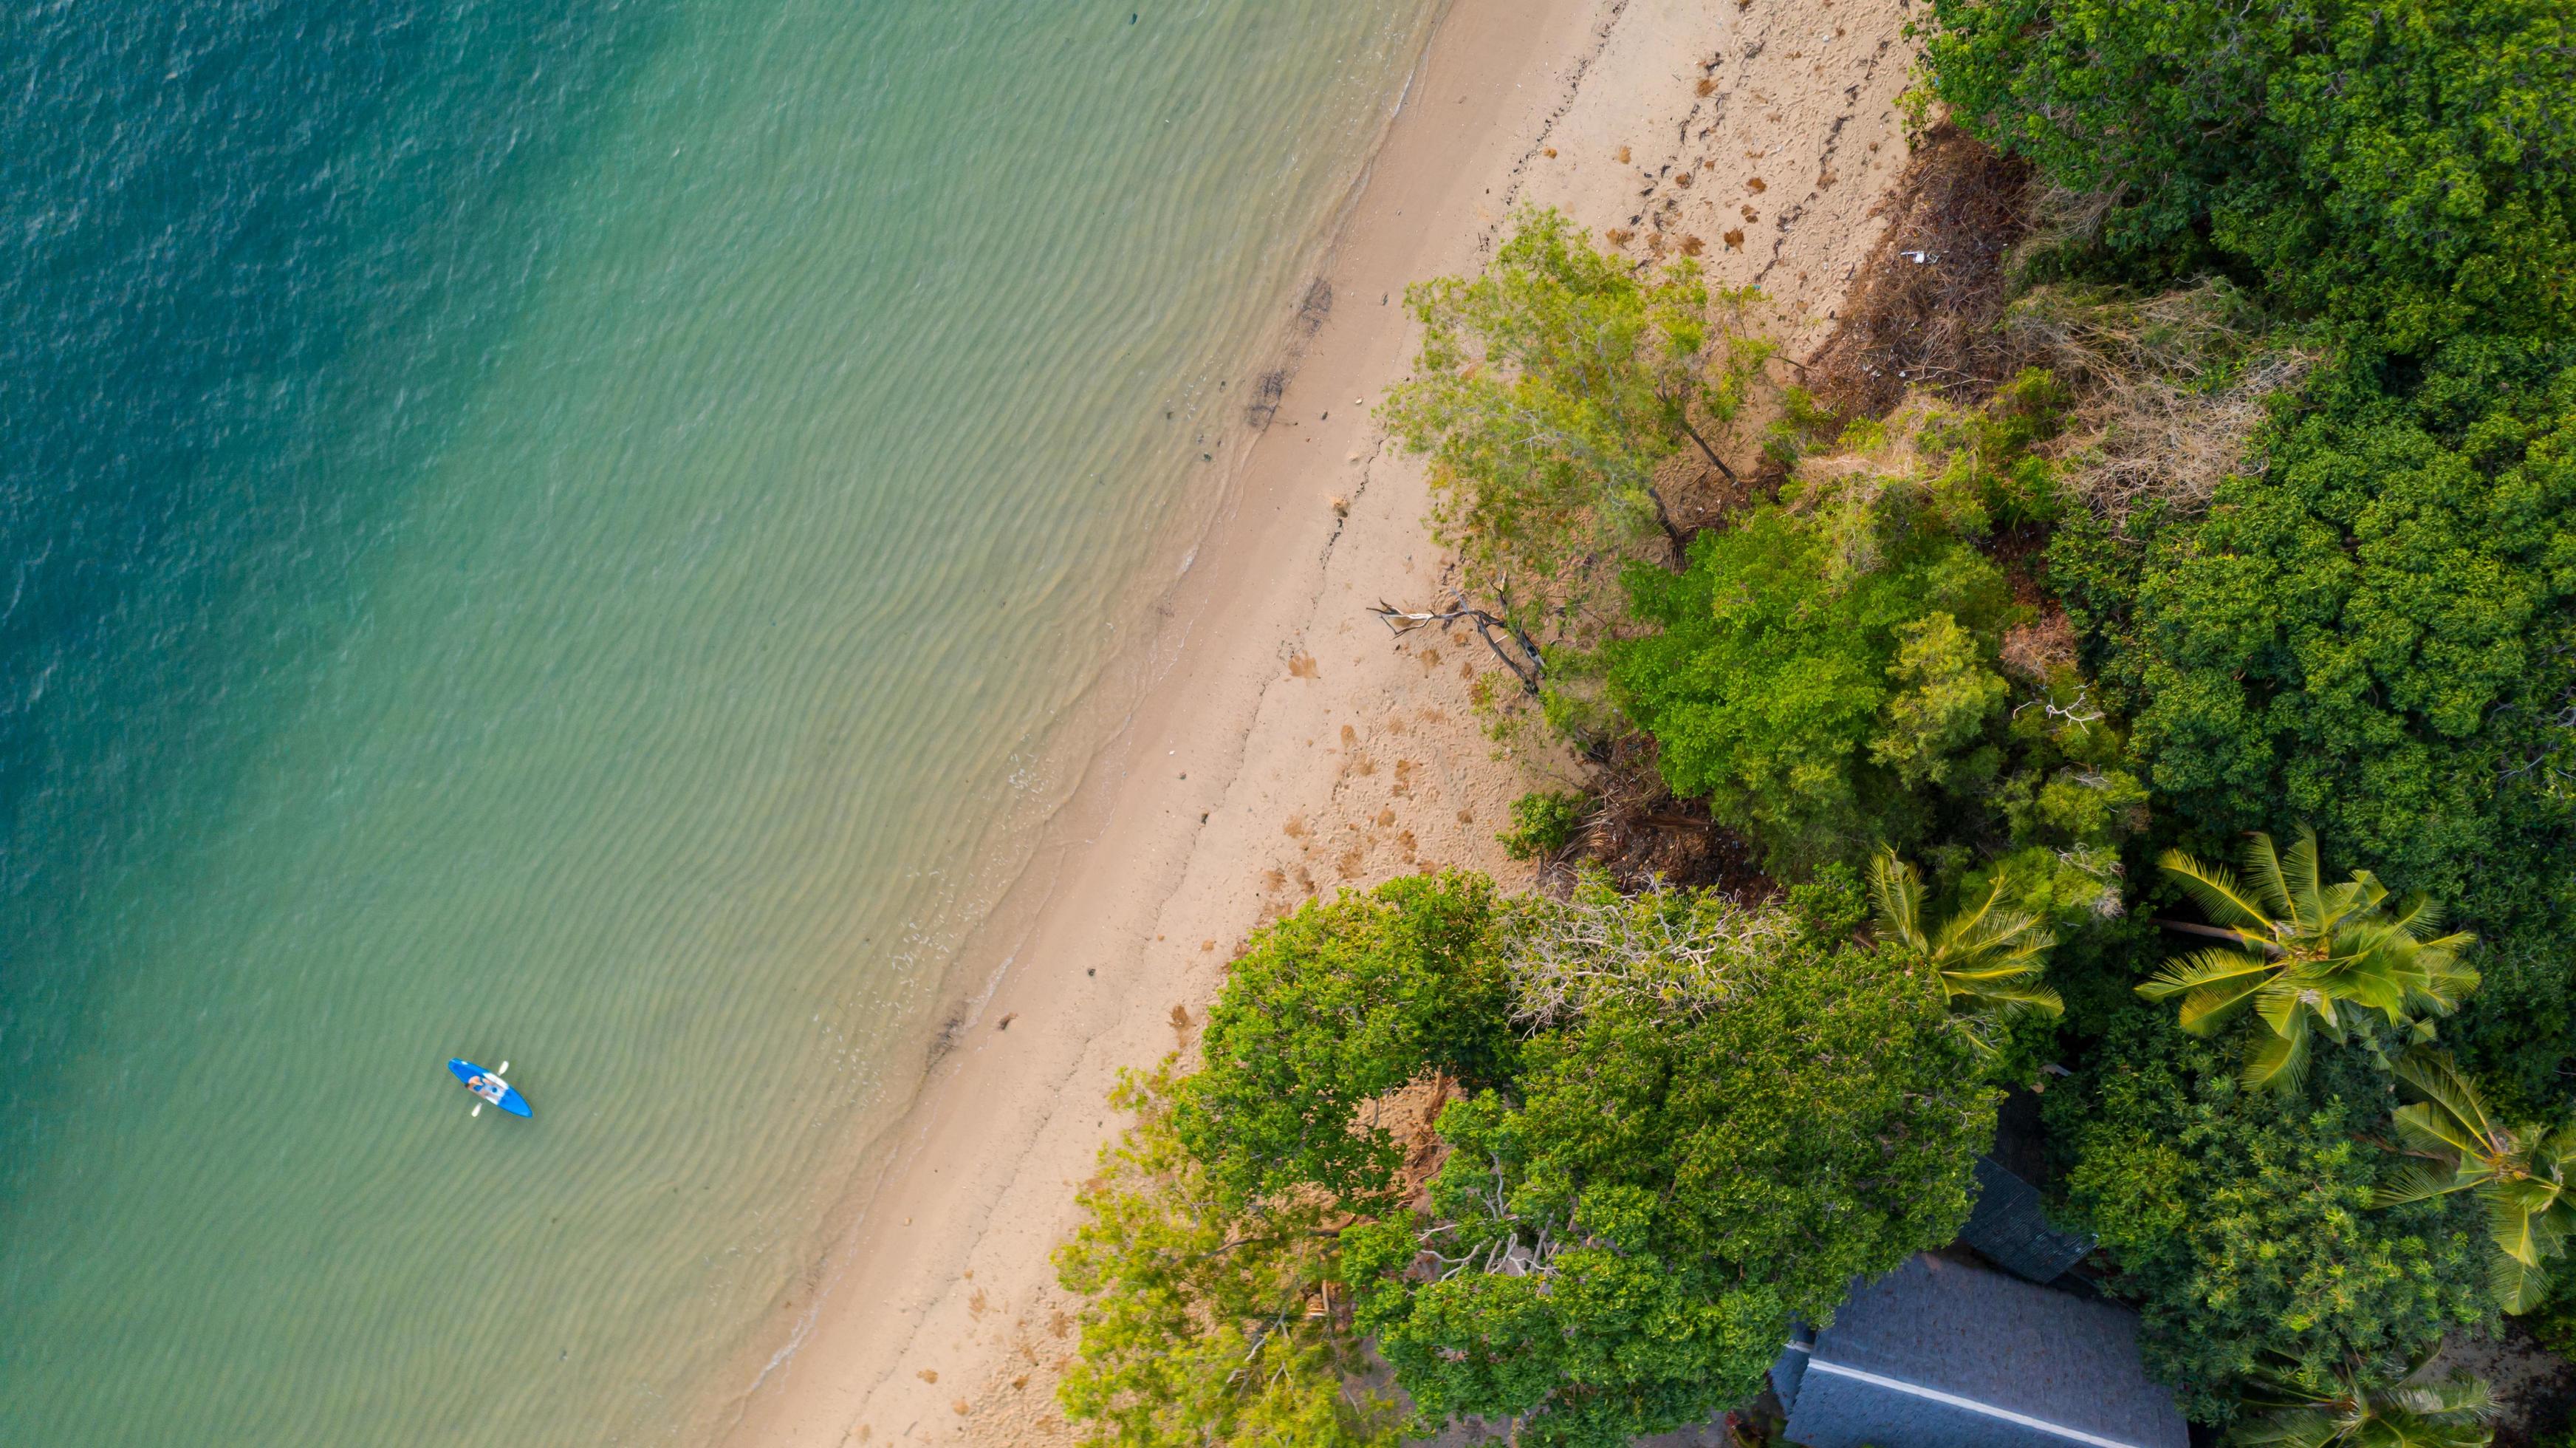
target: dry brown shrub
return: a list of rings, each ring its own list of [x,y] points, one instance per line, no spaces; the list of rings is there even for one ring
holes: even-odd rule
[[[1920,139],[1903,175],[1881,209],[1890,224],[1862,269],[1833,334],[1806,364],[1808,384],[1822,406],[1844,417],[1880,416],[1896,406],[1910,385],[1979,390],[2000,379],[2007,359],[1994,325],[2005,307],[2007,256],[2028,230],[2029,171],[1944,122]]]
[[[2233,285],[2213,279],[2145,299],[2106,289],[2061,286],[2037,288],[2012,305],[2004,327],[2016,364],[2046,366],[2068,386],[2074,398],[2070,431],[2052,447],[2071,486],[2098,511],[2116,521],[2143,502],[2156,501],[2190,512],[2205,507],[2220,482],[2231,473],[2260,474],[2267,460],[2248,451],[2274,394],[2297,385],[2318,360],[2312,351],[2266,342],[2262,317]]]
[[[2012,628],[2004,634],[1999,647],[1999,661],[2006,670],[2034,682],[2046,683],[2058,670],[2072,667],[2077,663],[2076,641],[2070,622],[2063,612],[2052,609],[2032,623]]]
[[[1675,799],[1655,767],[1655,747],[1651,738],[1639,734],[1606,743],[1589,786],[1595,796],[1568,859],[1580,858],[1600,865],[1623,892],[1642,890],[1659,880],[1672,885],[1710,886],[1746,902],[1765,898],[1776,889],[1760,869],[1759,855],[1746,839],[1712,820],[1704,802]],[[1571,869],[1550,872],[1546,882],[1561,889],[1572,882]]]

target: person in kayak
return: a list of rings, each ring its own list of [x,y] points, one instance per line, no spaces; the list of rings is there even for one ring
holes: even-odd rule
[[[469,1079],[466,1083],[470,1091],[488,1101],[498,1103],[507,1090],[497,1078],[483,1074],[477,1074]]]

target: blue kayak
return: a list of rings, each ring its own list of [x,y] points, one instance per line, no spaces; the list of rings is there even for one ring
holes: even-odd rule
[[[447,1064],[451,1072],[476,1095],[504,1112],[524,1118],[533,1116],[530,1105],[524,1096],[502,1079],[500,1075],[462,1059],[451,1059]]]

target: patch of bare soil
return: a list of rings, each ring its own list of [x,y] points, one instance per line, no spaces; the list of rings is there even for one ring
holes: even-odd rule
[[[2502,1411],[2496,1423],[2495,1448],[2534,1448],[2564,1440],[2558,1436],[2568,1424],[2571,1407],[2576,1407],[2576,1369],[2541,1347],[2524,1324],[2508,1319],[2500,1335],[2490,1338],[2452,1334],[2428,1368],[2436,1375],[2463,1368],[2489,1383]]]

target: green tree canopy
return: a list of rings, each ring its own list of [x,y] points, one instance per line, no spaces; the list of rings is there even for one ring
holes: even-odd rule
[[[2441,897],[2492,941],[2488,998],[2470,1007],[2456,1038],[2533,1090],[2566,1052],[2565,925],[2576,897],[2563,862],[2576,839],[2576,736],[2565,715],[2576,684],[2576,352],[2471,338],[2445,346],[2418,373],[2345,366],[2320,379],[2262,442],[2269,470],[2223,484],[2206,518],[2133,519],[2128,536],[2086,519],[2062,528],[2050,544],[2050,573],[2087,640],[2112,703],[2134,721],[2133,744],[2159,797],[2199,832],[2222,836],[2309,819],[2342,851],[2398,888]]]
[[[1693,421],[1731,419],[1767,348],[1712,329],[1709,293],[1688,258],[1642,274],[1624,259],[1600,253],[1560,212],[1524,211],[1483,276],[1432,280],[1407,288],[1407,306],[1426,329],[1413,376],[1389,392],[1380,414],[1401,446],[1429,457],[1441,502],[1434,523],[1481,573],[1540,587],[1563,583],[1574,558],[1592,549],[1617,553],[1640,538],[1662,535],[1678,555],[1681,534],[1654,482],[1657,469],[1693,438],[1712,465],[1725,466]]]
[[[2186,268],[2211,252],[2261,272],[2280,298],[2360,326],[2387,347],[2409,351],[2470,327],[2562,336],[2576,319],[2576,134],[2566,123],[2566,96],[2576,93],[2576,20],[2558,0],[2292,0],[2250,6],[2218,0],[1937,0],[1928,57],[1937,92],[1974,135],[2031,159],[2058,185],[2114,199],[2103,237],[2114,250]]]
[[[1974,1158],[1992,1141],[1994,1098],[1933,974],[1895,954],[1801,941],[1776,943],[1764,968],[1735,976],[1719,1005],[1677,1017],[1614,991],[1572,1028],[1532,1038],[1515,1092],[1486,1092],[1449,1106],[1439,1124],[1450,1151],[1421,1217],[1390,1219],[1348,1236],[1347,1252],[1365,1326],[1424,1413],[1514,1420],[1520,1443],[1612,1446],[1684,1424],[1751,1396],[1795,1319],[1826,1324],[1855,1276],[1878,1273],[1955,1236],[1967,1216]]]
[[[2477,1211],[2458,1197],[2373,1211],[2377,1190],[2393,1179],[2394,1159],[2364,1142],[2385,1122],[2386,1080],[2358,1053],[2324,1057],[2302,1091],[2249,1089],[2217,1046],[2182,1034],[2162,1012],[2136,1007],[2116,1015],[2076,1078],[2047,1093],[2043,1107],[2053,1137],[2067,1156],[2065,1195],[2075,1217],[2096,1232],[2118,1272],[2108,1285],[2142,1312],[2142,1345],[2151,1375],[2174,1387],[2187,1415],[2222,1423],[2237,1412],[2237,1388],[2258,1372],[2282,1368],[2315,1380],[2357,1365],[2377,1381],[2393,1381],[2450,1329],[2493,1323]]]
[[[1347,891],[1331,902],[1314,901],[1254,934],[1209,1018],[1201,1043],[1207,1068],[1183,1082],[1174,1114],[1180,1140],[1208,1166],[1213,1181],[1245,1200],[1310,1186],[1357,1203],[1389,1188],[1401,1153],[1385,1129],[1356,1119],[1360,1104],[1435,1071],[1481,1085],[1506,1078],[1516,1051],[1509,1029],[1510,990],[1490,943],[1495,904],[1491,882],[1481,875],[1456,873],[1395,879],[1364,894]]]
[[[1169,1062],[1159,1072],[1124,1077],[1110,1104],[1137,1113],[1136,1122],[1102,1156],[1102,1171],[1079,1194],[1086,1220],[1055,1255],[1062,1285],[1088,1297],[1077,1354],[1059,1384],[1060,1402],[1094,1448],[1198,1448],[1232,1442],[1311,1445],[1315,1448],[1395,1448],[1404,1416],[1389,1398],[1347,1382],[1360,1368],[1358,1345],[1325,1305],[1341,1271],[1334,1212],[1323,1198],[1283,1198],[1252,1208],[1213,1182],[1173,1129]]]
[[[1996,760],[1960,760],[1963,746],[1983,743],[2002,696],[1990,659],[2013,604],[2001,571],[1964,541],[1894,499],[1880,510],[1881,548],[1874,568],[1835,578],[1841,553],[1812,517],[1765,504],[1732,528],[1699,536],[1683,575],[1637,570],[1629,578],[1633,610],[1658,631],[1605,648],[1611,696],[1628,717],[1657,738],[1662,777],[1678,795],[1709,800],[1716,817],[1761,841],[1777,868],[1794,871],[1821,860],[1859,856],[1875,834],[1905,839],[1919,832],[1902,769],[1965,786],[1992,776]],[[1951,652],[1937,665],[1903,658],[1928,632]]]

